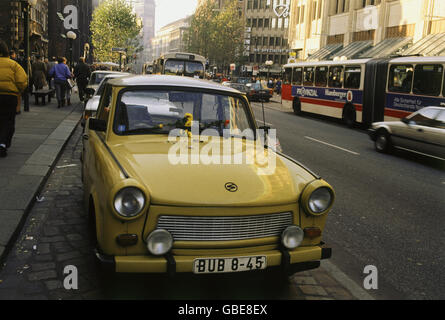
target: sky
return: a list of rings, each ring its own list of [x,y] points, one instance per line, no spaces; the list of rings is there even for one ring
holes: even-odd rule
[[[198,0],[156,0],[156,10],[155,27],[155,31],[157,31],[164,26],[170,23],[180,19],[184,18],[189,15],[193,14],[196,8]]]

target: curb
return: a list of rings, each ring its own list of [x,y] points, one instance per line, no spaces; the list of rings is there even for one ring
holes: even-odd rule
[[[10,252],[22,229],[36,200],[36,198],[44,187],[56,164],[71,137],[80,123],[81,117],[77,120],[73,120],[78,117],[72,113],[77,109],[82,106],[80,102],[74,106],[71,112],[67,116],[27,160],[24,166],[20,168],[19,173],[26,173],[26,171],[32,167],[38,166],[41,170],[39,176],[40,180],[37,187],[30,198],[26,206],[23,210],[21,217],[5,246],[0,246],[0,271],[3,267],[3,263]],[[39,163],[38,157],[44,155],[51,163]],[[52,146],[56,145],[56,152],[49,154],[46,147],[50,145]],[[63,141],[63,143],[54,143],[55,140]],[[63,136],[62,140],[57,137]]]

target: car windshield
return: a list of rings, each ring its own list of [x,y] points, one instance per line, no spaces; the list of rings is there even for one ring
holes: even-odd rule
[[[91,78],[89,84],[92,85],[96,85],[100,84],[102,80],[103,80],[106,75],[107,74],[103,73],[98,72],[96,73],[92,73]]]
[[[193,121],[198,122],[200,134],[207,129],[215,130],[207,130],[204,134],[224,136],[223,130],[228,129],[231,135],[236,135],[247,129],[255,130],[254,124],[246,104],[242,99],[224,94],[171,90],[133,90],[123,92],[117,105],[114,122],[114,132],[119,135],[134,134],[166,134],[175,129],[184,129],[185,119],[188,113],[193,116]]]
[[[259,83],[252,83],[248,85],[251,89],[256,90],[262,90],[263,88],[263,86]]]
[[[183,75],[191,77],[203,77],[204,73],[204,67],[202,63],[198,62],[170,59],[165,62],[165,74],[172,75]]]

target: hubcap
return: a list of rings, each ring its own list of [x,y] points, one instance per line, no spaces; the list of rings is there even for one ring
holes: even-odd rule
[[[376,145],[379,150],[384,150],[386,146],[387,142],[386,136],[382,135],[379,135],[376,141]]]

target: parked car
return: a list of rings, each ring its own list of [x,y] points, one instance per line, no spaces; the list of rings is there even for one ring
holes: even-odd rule
[[[269,102],[272,95],[269,89],[264,85],[260,83],[248,83],[247,85],[246,83],[247,89],[247,96],[250,102],[251,101],[262,101]]]
[[[262,141],[260,135],[242,136],[240,132],[255,131],[258,127],[246,96],[236,90],[206,81],[184,77],[155,75],[125,77],[109,80],[100,101],[96,118],[89,118],[86,125],[81,159],[84,199],[97,245],[96,256],[102,264],[111,266],[112,271],[126,273],[184,273],[207,274],[262,270],[283,275],[319,267],[321,259],[330,258],[331,250],[322,243],[322,234],[328,213],[332,207],[335,195],[331,185],[292,158],[267,148],[263,150],[265,156],[275,160],[271,172],[265,172],[265,163],[242,161],[236,164],[225,164],[199,160],[194,164],[188,163],[188,157],[177,156],[178,151],[203,156],[209,149],[210,141],[219,143],[217,157],[223,149],[224,159],[233,158],[240,152],[237,148],[224,148],[228,142],[247,151],[248,145],[256,144],[254,152],[262,149]],[[199,136],[192,126],[199,122]]]
[[[247,94],[248,90],[247,86],[244,84],[240,83],[228,82],[224,82],[222,85],[235,89],[243,93]]]
[[[423,108],[400,120],[401,121],[381,122],[373,123],[369,133],[371,138],[375,143],[375,149],[379,152],[390,152],[394,147],[439,158],[445,161],[445,108],[432,106]]]
[[[132,75],[129,73],[125,73],[117,72],[115,73],[106,74],[103,78],[96,91],[91,87],[86,89],[86,92],[90,97],[85,104],[85,108],[83,113],[82,122],[82,126],[89,117],[95,116],[100,99],[105,87],[106,83],[111,79]]]
[[[92,71],[90,78],[87,88],[90,88],[95,90],[95,92],[106,75],[114,74],[118,74],[122,73],[118,71],[98,70],[93,72]],[[87,92],[86,99],[87,100],[92,97]]]

